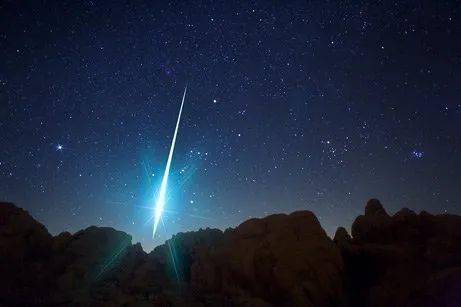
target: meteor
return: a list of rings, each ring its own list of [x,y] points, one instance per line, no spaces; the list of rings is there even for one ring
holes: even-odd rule
[[[181,117],[183,107],[187,90],[187,86],[186,86],[183,94],[182,101],[179,112],[173,137],[168,157],[167,162],[159,191],[158,196],[155,207],[155,212],[153,228],[153,236],[154,238],[159,223],[164,210],[165,205],[166,201],[166,192],[171,163],[173,155],[176,139]]]

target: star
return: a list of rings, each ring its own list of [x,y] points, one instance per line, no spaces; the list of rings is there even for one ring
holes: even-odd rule
[[[160,238],[169,238],[179,230],[191,231],[201,227],[195,217],[181,215],[187,210],[216,218],[213,224],[223,229],[244,221],[247,211],[232,221],[232,213],[244,208],[257,216],[273,212],[288,213],[299,207],[322,215],[329,232],[334,232],[337,223],[350,226],[340,218],[327,217],[323,201],[336,207],[342,206],[348,220],[355,218],[355,210],[374,192],[388,199],[395,193],[395,181],[404,180],[407,197],[427,205],[429,210],[438,212],[445,198],[456,204],[456,183],[461,181],[461,173],[451,170],[461,163],[459,125],[461,105],[457,96],[456,37],[455,4],[444,4],[425,12],[387,3],[334,7],[321,1],[301,1],[290,4],[280,3],[280,12],[275,12],[261,0],[250,3],[208,2],[181,11],[181,19],[171,20],[178,8],[162,2],[144,1],[145,10],[128,9],[123,13],[130,22],[121,24],[114,14],[100,20],[106,9],[117,11],[126,8],[108,3],[92,6],[90,15],[85,5],[78,5],[69,12],[54,2],[21,7],[22,17],[9,10],[5,13],[12,26],[1,30],[7,48],[0,48],[0,56],[8,66],[0,72],[0,89],[8,110],[8,121],[2,120],[0,146],[7,149],[2,152],[0,168],[0,194],[8,199],[18,195],[30,195],[31,202],[23,203],[32,214],[44,207],[43,223],[61,231],[85,228],[99,223],[98,216],[110,226],[123,229],[137,217],[132,236],[145,239],[146,252],[164,241],[151,238],[152,226],[140,221],[151,218],[168,159],[183,86],[189,84],[191,88],[180,124],[167,192],[165,211],[180,214],[184,226],[159,227]],[[87,204],[78,214],[83,218],[70,218],[62,212],[80,204]],[[128,205],[114,209],[99,200],[115,198]],[[419,192],[422,184],[442,192],[434,196]],[[368,13],[376,10],[388,13],[390,19]],[[24,26],[33,24],[39,19],[42,30]],[[419,174],[402,179],[402,170]],[[424,22],[424,32],[415,25],[415,19]],[[117,39],[107,39],[107,32],[116,31]],[[375,191],[367,182],[381,182]],[[449,178],[446,190],[442,185],[444,175]],[[415,41],[432,42],[421,48]],[[321,11],[321,18],[312,17],[310,13]],[[78,34],[86,31],[91,36],[90,40]],[[55,21],[55,14],[69,17]],[[50,48],[41,48],[44,42],[50,42]],[[86,22],[78,22],[83,14]]]
[[[422,159],[424,155],[424,152],[416,150],[413,150],[411,153],[412,157],[416,159]]]

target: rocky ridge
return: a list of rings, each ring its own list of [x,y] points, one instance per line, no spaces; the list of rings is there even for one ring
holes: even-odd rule
[[[350,235],[343,227],[338,228],[333,240],[329,238],[312,212],[300,211],[289,214],[278,214],[246,221],[235,228],[224,231],[209,229],[177,234],[147,255],[138,244],[133,245],[129,234],[110,228],[93,226],[74,234],[64,233],[54,237],[25,211],[9,203],[0,203],[0,306],[326,306],[404,306],[411,307],[460,306],[461,298],[461,217],[447,214],[435,215],[403,209],[391,216],[376,198],[367,202],[364,215],[357,217],[352,226]]]

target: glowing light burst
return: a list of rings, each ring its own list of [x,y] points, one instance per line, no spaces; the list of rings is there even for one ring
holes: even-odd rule
[[[183,94],[182,101],[179,112],[173,137],[168,157],[167,162],[164,173],[161,183],[155,207],[155,211],[153,229],[153,237],[154,237],[163,213],[165,208],[166,200],[166,193],[168,182],[169,173],[175,145],[182,112],[186,94],[187,90],[187,86],[186,86]]]

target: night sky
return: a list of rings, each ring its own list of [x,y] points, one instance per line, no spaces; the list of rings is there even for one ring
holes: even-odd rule
[[[379,198],[391,214],[402,207],[439,213],[461,213],[461,40],[460,3],[439,1],[377,2],[345,1],[208,1],[179,2],[153,1],[95,1],[1,1],[0,11],[0,199],[13,202],[27,210],[54,234],[67,230],[73,232],[92,225],[113,227],[128,232],[148,251],[177,232],[209,227],[227,228],[235,226],[249,218],[297,210],[313,210],[329,235],[333,234],[337,226],[349,227],[370,197]],[[164,216],[165,228],[159,229],[157,238],[152,239],[153,207],[165,166],[183,91],[187,83],[188,89],[168,186],[169,197]]]

